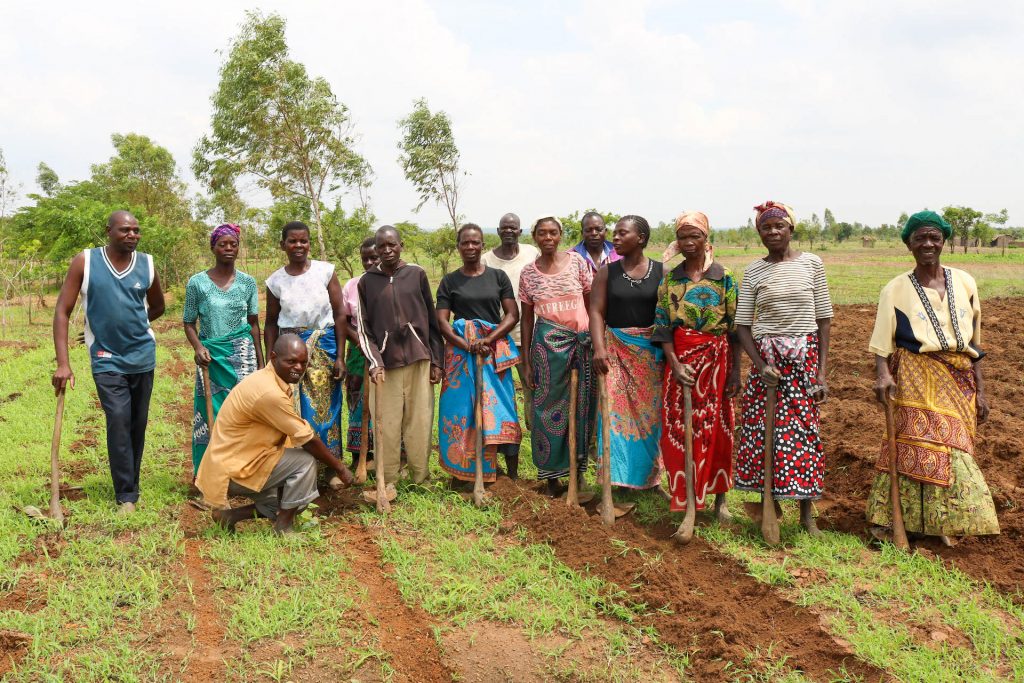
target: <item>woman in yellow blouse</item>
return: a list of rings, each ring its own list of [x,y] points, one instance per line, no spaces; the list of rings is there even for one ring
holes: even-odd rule
[[[906,532],[940,537],[949,546],[954,536],[999,534],[999,528],[991,493],[972,456],[977,422],[986,420],[989,411],[981,372],[980,327],[980,302],[974,279],[967,272],[941,266],[940,259],[945,240],[953,231],[944,218],[929,210],[911,215],[901,234],[916,262],[915,268],[890,281],[882,291],[870,345],[876,364],[875,397],[881,402],[891,401],[894,409],[900,498]],[[888,446],[884,443],[877,466],[879,471],[867,501],[867,515],[874,536],[885,539],[891,518]]]

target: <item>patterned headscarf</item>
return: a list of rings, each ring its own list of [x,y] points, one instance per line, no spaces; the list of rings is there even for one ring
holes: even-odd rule
[[[759,226],[764,221],[771,218],[780,218],[788,222],[790,226],[795,228],[797,221],[795,213],[791,207],[782,203],[769,200],[753,209],[757,212],[755,224]]]
[[[942,232],[944,239],[948,240],[952,235],[952,227],[942,216],[932,211],[922,211],[914,214],[907,220],[901,232],[901,238],[904,243],[908,243],[911,235],[919,228],[928,226],[937,228]]]
[[[232,235],[239,239],[241,231],[239,226],[235,224],[226,223],[218,226],[211,231],[210,242],[210,247],[213,248],[220,237],[227,235]]]
[[[695,211],[688,211],[680,214],[675,221],[675,232],[684,226],[697,228],[708,238],[710,234],[710,225],[708,217],[703,212]],[[680,253],[678,240],[673,240],[666,248],[662,255],[662,262],[667,262]],[[709,239],[705,245],[705,258],[702,271],[706,272],[714,261],[713,254],[713,247]]]

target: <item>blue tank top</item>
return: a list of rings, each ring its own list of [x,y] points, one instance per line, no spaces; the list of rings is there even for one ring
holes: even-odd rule
[[[81,297],[85,318],[85,338],[89,353],[93,373],[112,372],[123,374],[138,374],[155,369],[155,337],[148,320],[146,294],[154,279],[153,256],[135,251],[126,269],[119,273],[108,259],[104,246],[84,251],[85,262]]]

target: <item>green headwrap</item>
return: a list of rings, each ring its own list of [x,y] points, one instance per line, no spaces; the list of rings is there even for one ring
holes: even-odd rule
[[[932,211],[922,211],[914,214],[907,220],[901,233],[901,238],[904,243],[908,243],[909,239],[913,232],[919,228],[926,226],[932,226],[940,229],[943,235],[944,239],[948,240],[952,235],[952,228],[948,222],[943,217],[937,213]]]

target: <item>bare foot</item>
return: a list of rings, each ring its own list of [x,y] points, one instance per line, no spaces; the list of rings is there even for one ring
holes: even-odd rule
[[[817,527],[813,512],[813,503],[809,500],[800,500],[800,510],[801,524],[810,536],[821,536],[821,532]]]
[[[715,514],[719,524],[729,524],[732,520],[732,515],[726,504],[726,498],[725,494],[716,494],[715,505]]]
[[[299,512],[305,508],[295,508],[291,509],[280,509],[274,522],[273,527],[275,534],[280,535],[285,535],[295,533],[294,525],[294,521]]]
[[[253,518],[257,513],[254,503],[237,508],[216,509],[211,512],[212,519],[220,526],[229,532],[233,533],[238,522]]]

